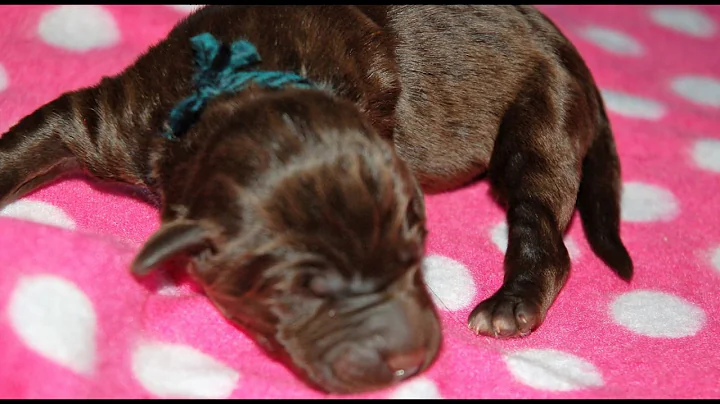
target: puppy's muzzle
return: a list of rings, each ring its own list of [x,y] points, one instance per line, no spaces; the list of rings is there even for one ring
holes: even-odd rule
[[[419,304],[418,299],[396,298],[378,306],[365,308],[340,320],[335,331],[327,336],[339,342],[327,350],[316,365],[320,367],[318,382],[323,389],[339,393],[368,391],[390,386],[416,375],[431,365],[438,353],[441,339],[439,320],[432,308]]]

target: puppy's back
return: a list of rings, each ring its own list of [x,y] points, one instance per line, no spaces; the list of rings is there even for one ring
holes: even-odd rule
[[[575,48],[554,25],[533,6],[453,5],[429,6],[395,6],[388,8],[387,28],[396,35],[397,60],[402,90],[396,111],[398,124],[394,141],[399,152],[414,168],[427,191],[441,191],[464,185],[487,170],[496,137],[504,115],[522,90],[531,86],[546,88],[549,93],[570,99],[578,96],[587,110],[580,113],[586,124],[581,126],[591,127],[597,124],[598,96],[590,73]],[[576,134],[583,139],[581,143],[585,148],[595,134],[590,130]],[[436,190],[434,184],[443,184]]]

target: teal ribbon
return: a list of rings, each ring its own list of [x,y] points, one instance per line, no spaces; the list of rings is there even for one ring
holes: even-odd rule
[[[162,135],[169,140],[177,140],[196,121],[209,101],[219,95],[226,93],[235,93],[254,83],[266,88],[278,89],[287,86],[291,86],[299,88],[314,88],[313,84],[304,77],[291,72],[247,70],[253,66],[261,62],[261,58],[253,44],[245,40],[234,41],[230,46],[219,41],[210,33],[204,33],[190,38],[195,57],[196,72],[193,77],[195,89],[191,95],[181,101],[171,110]]]

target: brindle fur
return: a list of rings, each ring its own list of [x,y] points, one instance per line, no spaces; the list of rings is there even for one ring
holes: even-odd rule
[[[531,6],[448,5],[444,6],[206,6],[180,22],[163,41],[152,47],[124,71],[89,88],[66,93],[21,120],[0,138],[0,207],[77,168],[100,180],[125,182],[147,188],[160,198],[162,225],[141,250],[131,268],[140,276],[177,255],[189,257],[190,271],[224,315],[247,328],[257,342],[316,388],[331,392],[353,393],[386,387],[430,367],[440,348],[440,324],[419,270],[426,235],[423,193],[450,191],[486,175],[498,200],[507,207],[508,235],[504,283],[496,293],[478,305],[469,317],[469,328],[480,334],[498,337],[524,336],[539,326],[568,276],[570,261],[562,236],[577,205],[591,247],[623,280],[632,278],[632,262],[619,237],[620,168],[608,119],[594,79],[575,48],[547,18]],[[158,135],[171,108],[192,90],[193,56],[188,39],[206,31],[227,42],[244,38],[255,44],[263,58],[261,69],[294,71],[304,74],[324,89],[267,91],[255,87],[213,100],[180,142],[167,141]]]

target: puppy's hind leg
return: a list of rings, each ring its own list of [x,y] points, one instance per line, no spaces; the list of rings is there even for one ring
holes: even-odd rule
[[[564,285],[570,268],[570,259],[563,240],[563,234],[573,213],[580,183],[582,157],[579,150],[583,134],[571,133],[588,129],[587,124],[572,128],[575,117],[568,116],[564,106],[569,104],[558,99],[565,92],[553,92],[542,78],[528,84],[504,116],[491,158],[488,176],[494,191],[507,206],[508,245],[504,261],[505,274],[503,284],[497,292],[474,309],[469,318],[469,328],[479,334],[503,338],[527,335],[542,323],[549,308]]]
[[[127,103],[127,91],[119,79],[107,79],[102,81],[98,86],[65,93],[21,120],[0,137],[0,208],[73,169],[79,168],[98,178],[140,185],[146,177],[148,157],[139,151],[146,148],[151,140],[141,140],[137,132],[139,116],[133,116]]]

